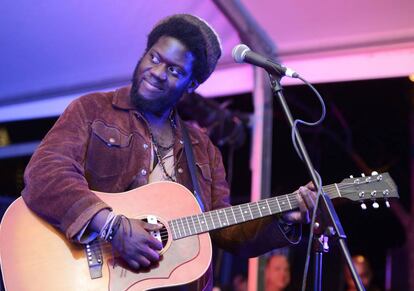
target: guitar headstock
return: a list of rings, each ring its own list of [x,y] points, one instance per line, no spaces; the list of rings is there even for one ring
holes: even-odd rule
[[[361,202],[361,209],[367,209],[365,202],[368,201],[372,201],[373,208],[378,208],[379,206],[377,200],[385,200],[385,206],[390,207],[388,199],[391,198],[399,198],[396,185],[393,180],[388,173],[383,173],[379,174],[374,171],[371,176],[367,176],[363,175],[360,177],[355,178],[351,176],[351,178],[344,179],[341,183],[338,184],[338,188],[340,196],[352,200]]]

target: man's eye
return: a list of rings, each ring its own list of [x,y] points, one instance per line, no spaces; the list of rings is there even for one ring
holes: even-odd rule
[[[151,55],[151,61],[155,64],[159,64],[160,62],[159,58],[157,56],[153,55]]]
[[[169,66],[168,69],[170,72],[171,73],[175,76],[183,75],[182,74],[182,73],[180,69],[174,66]]]

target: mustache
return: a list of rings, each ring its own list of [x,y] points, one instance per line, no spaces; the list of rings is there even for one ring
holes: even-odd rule
[[[161,82],[155,79],[155,78],[143,76],[141,82],[144,81],[148,82],[148,83],[157,88],[161,90],[164,90],[165,88],[164,83],[162,80]]]

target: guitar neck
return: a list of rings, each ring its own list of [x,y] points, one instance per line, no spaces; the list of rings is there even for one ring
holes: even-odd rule
[[[299,203],[296,197],[296,192],[283,195],[277,196],[254,202],[247,203],[202,213],[197,215],[183,217],[169,221],[169,226],[172,231],[173,239],[178,239],[218,229],[269,216],[295,209],[299,207]],[[333,185],[324,186],[323,190],[331,198],[335,198],[340,196],[340,193],[337,184],[331,184]]]

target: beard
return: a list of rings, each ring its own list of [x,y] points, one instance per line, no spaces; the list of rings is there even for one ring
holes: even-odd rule
[[[130,97],[133,104],[137,109],[139,111],[143,113],[147,112],[159,116],[161,116],[164,112],[169,111],[174,107],[178,100],[173,100],[173,98],[168,98],[168,95],[162,98],[152,99],[148,99],[143,96],[139,93],[139,87],[140,81],[134,79],[131,89],[130,93]]]
[[[139,112],[143,113],[147,112],[155,115],[160,116],[166,112],[171,110],[176,104],[179,100],[182,94],[177,94],[178,96],[168,96],[167,92],[165,96],[161,96],[157,98],[151,99],[153,98],[147,98],[140,93],[139,90],[142,80],[142,76],[138,76],[138,69],[140,65],[142,58],[138,63],[135,69],[133,76],[131,89],[130,93],[130,97],[133,104]]]

